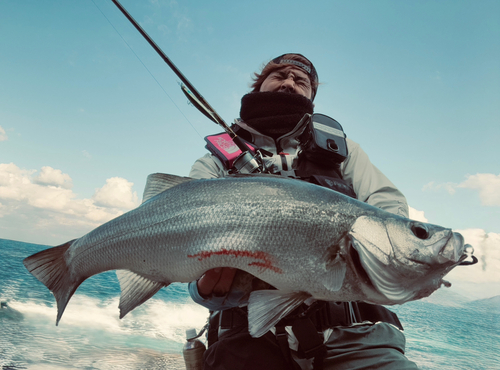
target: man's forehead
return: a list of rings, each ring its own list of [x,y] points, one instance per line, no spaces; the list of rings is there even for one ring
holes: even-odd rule
[[[291,65],[286,65],[272,72],[271,73],[271,74],[275,73],[290,72],[290,71],[294,73],[298,76],[310,79],[309,78],[308,74],[299,67]]]

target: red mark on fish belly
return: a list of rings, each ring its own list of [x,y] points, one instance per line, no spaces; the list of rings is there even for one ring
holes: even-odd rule
[[[268,269],[281,274],[283,271],[279,268],[272,265],[271,257],[268,253],[260,251],[261,252],[240,251],[223,249],[219,251],[205,251],[192,255],[188,255],[189,258],[198,258],[198,261],[201,261],[207,258],[214,256],[232,256],[237,258],[242,257],[249,258],[253,258],[257,260],[248,264],[248,266],[258,266],[264,269]]]

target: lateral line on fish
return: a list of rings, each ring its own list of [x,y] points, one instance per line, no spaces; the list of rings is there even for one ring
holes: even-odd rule
[[[284,272],[279,268],[273,265],[269,254],[265,252],[261,251],[256,252],[246,251],[239,251],[233,250],[223,249],[219,251],[203,251],[193,255],[189,255],[186,257],[192,258],[196,258],[200,261],[213,256],[226,256],[243,257],[254,258],[258,260],[262,260],[262,262],[257,261],[248,264],[248,266],[258,266],[263,268],[268,269],[280,274]]]
[[[105,244],[107,244],[116,240],[122,239],[123,237],[138,231],[143,231],[148,229],[152,229],[161,224],[172,219],[181,215],[185,215],[185,214],[193,211],[192,209],[188,210],[181,211],[169,217],[159,221],[150,223],[150,224],[141,227],[137,227],[133,229],[128,229],[121,232],[116,232],[116,234],[101,238],[102,240],[95,242],[91,247],[90,245],[85,253],[89,253]],[[78,238],[71,241],[73,242],[77,241],[82,238]],[[140,204],[136,209],[140,208],[144,204]],[[197,209],[202,209],[205,207],[200,207]],[[115,219],[108,221],[110,222]]]

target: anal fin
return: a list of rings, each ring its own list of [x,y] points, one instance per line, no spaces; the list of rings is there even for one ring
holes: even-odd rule
[[[121,290],[121,294],[119,306],[120,312],[120,319],[135,308],[149,299],[163,287],[169,286],[169,284],[153,281],[128,270],[116,270],[117,276],[119,280]]]

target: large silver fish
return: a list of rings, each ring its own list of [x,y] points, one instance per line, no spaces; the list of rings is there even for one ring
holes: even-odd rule
[[[261,290],[251,293],[249,301],[249,329],[253,336],[261,336],[288,313],[308,299],[332,301],[363,301],[376,304],[399,304],[428,296],[443,284],[450,284],[443,280],[444,275],[467,257],[462,235],[445,228],[397,216],[325,188],[296,180],[268,175],[237,176],[218,179],[195,180],[171,175],[154,174],[149,176],[141,206],[99,227],[82,237],[59,246],[42,251],[25,259],[24,266],[54,293],[58,305],[57,325],[70,298],[81,283],[91,276],[109,270],[117,270],[121,288],[120,318],[153,296],[157,291],[173,282],[190,282],[200,277],[205,271],[217,267],[233,267],[245,271],[274,286],[278,290]]]

